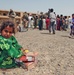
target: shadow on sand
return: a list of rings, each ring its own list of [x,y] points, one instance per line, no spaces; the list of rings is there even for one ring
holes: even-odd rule
[[[74,39],[74,37],[66,35],[60,35],[63,37],[67,37],[73,39]]]
[[[63,37],[69,37],[71,36],[65,35],[60,35]]]

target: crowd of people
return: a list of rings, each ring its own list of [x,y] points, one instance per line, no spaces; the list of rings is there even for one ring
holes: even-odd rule
[[[28,31],[28,28],[34,29],[38,28],[40,30],[44,30],[42,29],[49,30],[50,35],[51,33],[55,34],[55,30],[57,30],[61,31],[62,30],[67,31],[68,27],[69,29],[72,24],[72,18],[69,16],[64,16],[63,14],[59,15],[55,15],[57,14],[55,13],[53,8],[50,9],[49,9],[47,14],[43,14],[43,13],[35,15],[33,15],[30,13],[24,12],[22,17],[21,20],[22,18],[21,24],[18,20],[16,23],[18,24],[15,24],[15,31],[17,30],[21,32],[24,31]],[[8,14],[9,18],[9,19],[13,21],[15,23],[15,20],[16,14],[11,8]]]
[[[40,30],[49,30],[50,35],[51,33],[55,34],[55,30],[63,31],[61,30],[66,31],[67,31],[67,29],[71,27],[72,23],[72,18],[69,16],[65,16],[61,14],[62,15],[56,15],[56,12],[55,14],[54,9],[50,8],[52,9],[49,9],[47,14],[40,13],[42,14],[38,15],[32,15],[31,13],[29,14],[26,12],[24,12],[24,15],[22,17],[22,21],[21,25],[19,26],[21,29],[23,27],[20,27],[21,26],[23,26],[24,29],[25,28],[27,28],[28,31],[28,28],[35,29],[38,28]],[[22,30],[20,31],[24,31],[26,30]]]

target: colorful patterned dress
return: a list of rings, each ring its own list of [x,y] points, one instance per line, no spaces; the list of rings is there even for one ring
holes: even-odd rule
[[[18,43],[14,36],[12,36],[8,39],[5,38],[0,35],[0,68],[12,68],[17,66],[15,60],[13,59],[21,57],[23,55],[20,49],[21,48],[22,48]]]

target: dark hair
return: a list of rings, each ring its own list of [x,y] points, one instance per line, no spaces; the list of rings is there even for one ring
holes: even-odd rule
[[[33,18],[30,19],[33,20]]]
[[[74,16],[74,14],[71,15]]]
[[[8,26],[13,28],[13,32],[15,35],[15,32],[14,23],[10,21],[4,21],[1,26],[0,29],[0,33],[1,33],[3,29],[4,29]]]
[[[53,11],[52,7],[50,11],[53,12]]]
[[[13,14],[13,10],[11,9],[10,8],[9,15]]]

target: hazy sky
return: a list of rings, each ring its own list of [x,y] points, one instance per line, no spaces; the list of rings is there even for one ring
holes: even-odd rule
[[[42,12],[47,12],[49,8],[53,8],[56,13],[57,14],[70,15],[73,13],[74,13],[74,0],[0,0],[0,9],[3,10],[7,10],[12,9],[16,11],[21,11],[34,12],[36,13],[37,11]]]

